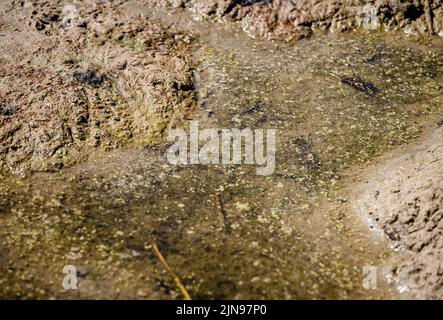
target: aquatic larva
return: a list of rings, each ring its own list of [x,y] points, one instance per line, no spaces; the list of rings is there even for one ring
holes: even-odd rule
[[[378,93],[379,89],[369,82],[367,82],[358,77],[354,76],[350,76],[352,77],[340,77],[340,81],[343,83],[348,85],[352,87],[358,91],[362,92],[370,96],[372,96]]]

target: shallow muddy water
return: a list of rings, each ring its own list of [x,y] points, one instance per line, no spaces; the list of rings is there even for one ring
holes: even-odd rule
[[[254,165],[192,165],[175,166],[167,163],[165,156],[167,143],[142,149],[130,149],[93,153],[87,163],[55,173],[37,173],[25,179],[12,178],[2,181],[2,200],[1,204],[2,274],[0,294],[4,297],[113,298],[181,298],[173,281],[152,254],[150,243],[154,240],[193,298],[279,299],[372,298],[395,298],[400,296],[395,287],[387,283],[381,267],[377,291],[362,288],[362,267],[383,265],[399,253],[392,252],[383,238],[371,232],[362,218],[347,207],[347,192],[357,171],[385,152],[419,137],[424,121],[441,113],[443,57],[442,40],[407,40],[398,35],[377,34],[332,35],[290,43],[253,39],[231,24],[203,21],[191,14],[178,11],[171,14],[132,6],[129,2],[126,8],[192,33],[198,47],[194,55],[196,87],[198,91],[198,106],[188,120],[198,120],[201,128],[277,129],[276,166],[274,175],[256,176]],[[67,293],[60,287],[63,265],[74,264],[80,271],[79,290]],[[187,132],[189,123],[185,121],[182,126]]]

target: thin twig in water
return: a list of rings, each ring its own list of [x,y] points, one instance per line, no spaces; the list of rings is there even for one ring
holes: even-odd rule
[[[169,265],[168,263],[160,251],[156,243],[152,241],[152,245],[153,251],[155,255],[160,261],[164,267],[172,276],[176,285],[182,294],[184,298],[184,300],[192,300],[190,295],[178,276]]]
[[[223,198],[221,193],[217,193],[215,196],[216,198],[218,209],[220,213],[223,220],[224,228],[226,234],[230,234],[231,233],[231,229],[229,223],[226,211],[224,207],[224,205]]]

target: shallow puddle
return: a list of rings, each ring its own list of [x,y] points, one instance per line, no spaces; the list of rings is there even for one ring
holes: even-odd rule
[[[422,120],[441,111],[443,58],[442,42],[402,40],[399,36],[377,34],[328,36],[291,43],[273,42],[251,38],[231,25],[198,20],[190,14],[181,12],[168,16],[161,12],[145,11],[146,15],[188,30],[195,36],[199,48],[195,54],[195,77],[199,98],[198,107],[188,120],[198,120],[201,128],[276,129],[276,167],[273,175],[256,176],[256,165],[171,165],[165,160],[166,144],[139,150],[130,149],[94,154],[87,163],[61,172],[36,174],[26,179],[3,182],[1,207],[2,271],[1,296],[71,297],[94,298],[100,297],[181,298],[174,283],[152,254],[150,243],[155,241],[173,269],[179,274],[193,298],[268,298],[272,299],[393,298],[399,295],[380,273],[378,290],[365,290],[362,285],[363,267],[381,265],[393,254],[382,238],[372,234],[360,218],[347,207],[346,191],[349,175],[392,148],[417,138],[422,130]],[[60,285],[63,265],[77,265],[81,275],[79,291],[65,293]],[[187,132],[189,123],[183,122],[183,127]]]

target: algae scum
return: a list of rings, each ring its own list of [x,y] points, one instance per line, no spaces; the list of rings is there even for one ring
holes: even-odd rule
[[[229,26],[197,22],[201,26],[195,33],[199,41],[195,56],[195,85],[198,95],[198,106],[189,116],[189,120],[198,120],[201,128],[277,128],[276,169],[274,174],[266,177],[255,175],[255,166],[172,166],[164,160],[166,145],[95,153],[84,163],[72,168],[50,173],[37,173],[26,178],[3,178],[1,182],[1,201],[0,296],[4,298],[181,298],[180,293],[171,278],[152,253],[151,242],[155,241],[171,266],[180,277],[193,298],[344,298],[397,297],[396,289],[384,284],[375,292],[362,289],[362,269],[364,265],[379,265],[392,253],[383,242],[372,237],[355,215],[347,209],[343,178],[349,170],[364,165],[395,146],[411,141],[419,135],[421,118],[441,112],[443,56],[441,42],[392,41],[392,36],[362,35],[317,38],[290,44],[253,39]],[[66,291],[61,287],[64,265],[74,265],[78,268],[79,290]],[[183,127],[187,130],[189,122],[183,120]]]

